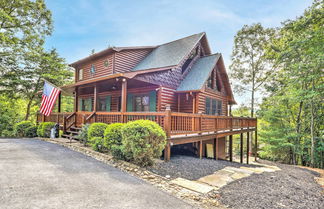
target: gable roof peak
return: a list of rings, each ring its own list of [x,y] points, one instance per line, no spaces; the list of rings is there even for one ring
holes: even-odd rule
[[[194,48],[205,35],[205,31],[201,33],[199,33],[179,39],[166,43],[159,45],[147,56],[136,66],[131,71],[138,71],[151,69],[155,69],[167,67],[171,68],[177,66]]]

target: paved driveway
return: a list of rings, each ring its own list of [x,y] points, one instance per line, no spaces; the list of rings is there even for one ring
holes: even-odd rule
[[[174,197],[173,197],[138,179],[113,167],[109,166],[91,158],[58,145],[38,140],[30,139],[0,139],[0,208],[58,208],[62,209],[71,208],[130,208],[134,209],[139,208],[192,208],[191,206]]]

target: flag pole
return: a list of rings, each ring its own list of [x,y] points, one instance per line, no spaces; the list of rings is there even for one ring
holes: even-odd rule
[[[58,89],[62,92],[66,93],[67,95],[71,95],[70,94],[59,87],[55,85],[47,80],[43,78],[40,79],[43,80],[43,81],[48,83]]]

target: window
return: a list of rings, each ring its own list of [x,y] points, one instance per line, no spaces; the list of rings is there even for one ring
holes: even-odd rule
[[[79,100],[80,104],[80,108],[78,108],[82,111],[93,111],[93,106],[92,108],[93,104],[92,106],[93,102],[93,98],[83,98]]]
[[[79,69],[78,74],[78,76],[79,80],[83,80],[83,69]]]
[[[92,76],[96,73],[96,69],[94,64],[92,64],[90,70],[90,75]]]
[[[187,68],[190,64],[196,55],[198,54],[199,48],[197,47],[190,55],[189,57],[182,66],[182,75],[186,70]]]
[[[104,62],[104,66],[106,69],[109,65],[109,62],[107,58]]]
[[[220,100],[214,99],[207,97],[206,96],[205,109],[206,114],[211,115],[222,115],[222,101]]]
[[[104,97],[99,97],[98,100],[98,111],[110,111],[111,100],[111,96],[106,96]]]
[[[139,96],[134,96],[134,105],[133,107],[134,111],[139,112],[145,112],[150,111],[150,107],[149,96],[147,95],[141,95]]]

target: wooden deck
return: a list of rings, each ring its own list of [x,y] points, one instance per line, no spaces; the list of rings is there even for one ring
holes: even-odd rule
[[[80,127],[84,124],[88,123],[101,122],[109,124],[114,123],[124,123],[135,120],[144,119],[153,121],[159,124],[165,131],[167,135],[168,141],[165,151],[165,158],[166,160],[170,159],[170,154],[171,146],[189,143],[199,142],[201,145],[203,141],[207,140],[216,139],[222,137],[229,136],[230,160],[232,159],[232,135],[241,134],[241,147],[243,147],[243,133],[257,132],[257,119],[255,118],[220,116],[174,112],[167,110],[164,112],[85,112],[63,113],[53,113],[48,117],[38,114],[37,117],[37,122],[45,122],[49,121],[61,124],[64,132],[73,126]],[[257,137],[255,137],[255,145],[257,145]],[[200,146],[200,158],[201,156],[201,152],[202,146]],[[255,154],[257,150],[255,146]],[[243,158],[241,152],[241,158]]]

